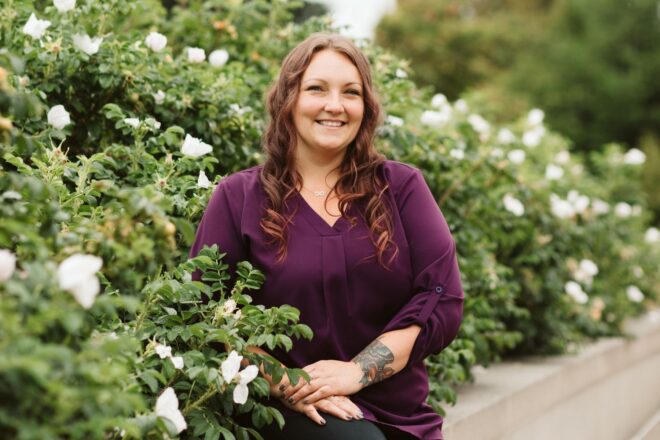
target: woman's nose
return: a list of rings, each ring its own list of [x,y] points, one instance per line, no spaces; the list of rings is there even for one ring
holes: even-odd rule
[[[343,106],[340,95],[337,93],[328,93],[328,99],[325,106],[325,110],[329,112],[343,112]]]

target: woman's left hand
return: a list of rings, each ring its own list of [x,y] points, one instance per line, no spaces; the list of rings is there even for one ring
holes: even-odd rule
[[[294,404],[302,399],[306,404],[311,404],[321,399],[331,396],[347,396],[358,392],[362,387],[360,381],[363,375],[360,365],[353,362],[346,362],[334,360],[323,360],[309,365],[302,369],[309,374],[311,379],[309,383],[302,380],[294,387],[289,386],[284,392],[284,398]]]

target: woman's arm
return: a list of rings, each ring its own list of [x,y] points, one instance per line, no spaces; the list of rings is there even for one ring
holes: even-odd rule
[[[323,360],[309,365],[303,369],[312,377],[310,383],[300,383],[293,387],[286,387],[283,398],[290,404],[294,405],[301,401],[305,403],[312,403],[333,395],[350,395],[358,392],[363,388],[388,378],[402,370],[407,364],[417,337],[421,330],[420,326],[412,325],[408,327],[384,333],[372,342],[349,362],[330,360]]]

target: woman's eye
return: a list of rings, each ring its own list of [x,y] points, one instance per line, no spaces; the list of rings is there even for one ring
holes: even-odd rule
[[[360,94],[360,92],[356,90],[350,89],[351,90],[347,90],[347,93],[359,96]]]
[[[321,90],[323,89],[319,86],[309,86],[307,90],[311,90],[316,91]]]

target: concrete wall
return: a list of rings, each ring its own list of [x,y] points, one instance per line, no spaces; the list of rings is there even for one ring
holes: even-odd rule
[[[626,329],[632,339],[616,338],[605,339],[584,347],[579,354],[544,358],[538,357],[499,364],[475,372],[476,383],[460,387],[457,406],[448,410],[443,430],[446,440],[470,440],[509,439],[513,440],[576,439],[618,440],[631,438],[660,411],[660,312],[654,311],[628,325]],[[644,440],[651,440],[655,428],[651,427],[650,434],[643,435]]]

